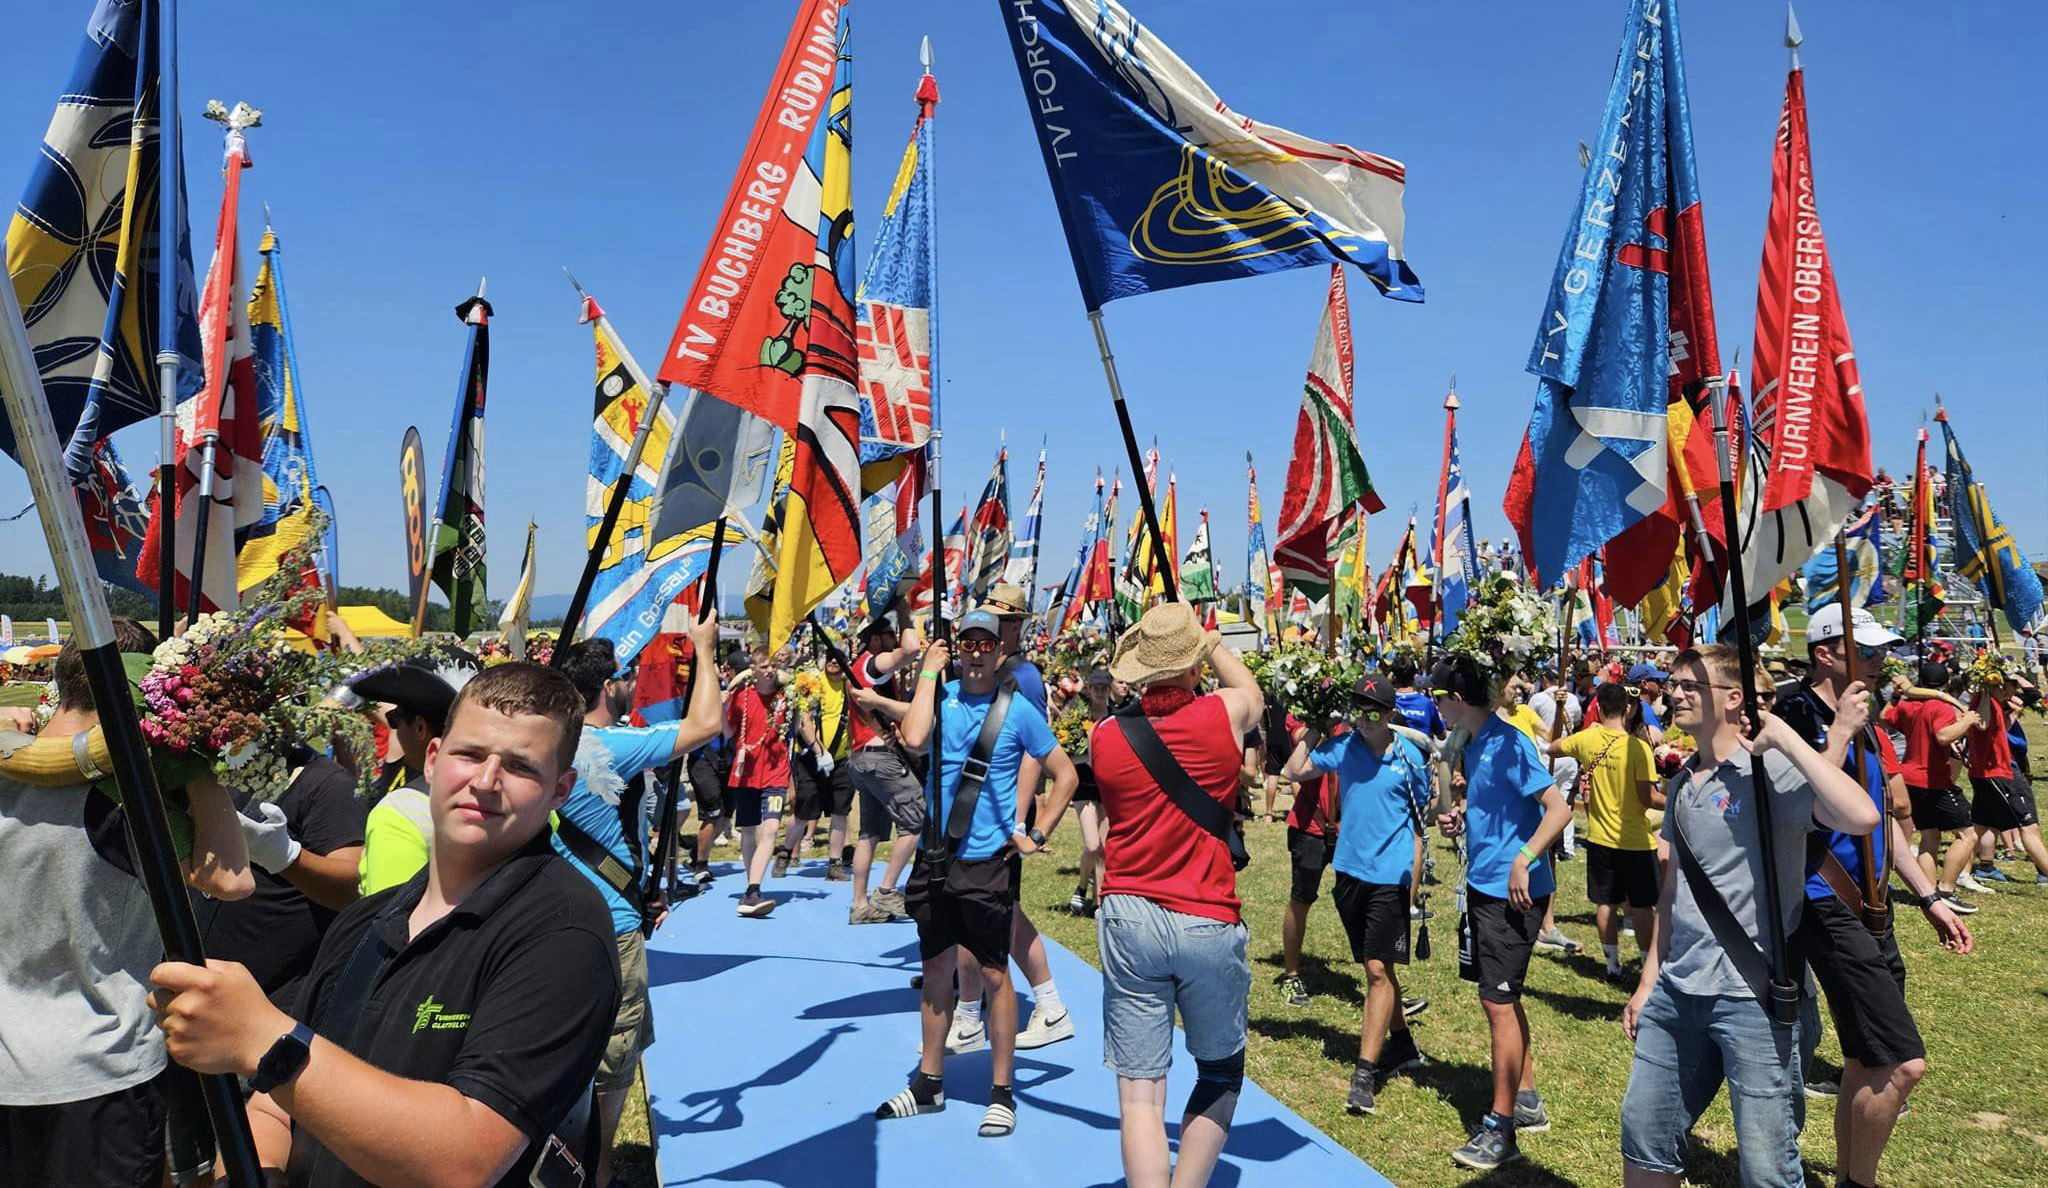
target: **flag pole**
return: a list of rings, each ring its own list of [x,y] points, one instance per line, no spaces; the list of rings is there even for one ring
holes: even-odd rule
[[[945,568],[945,548],[941,470],[942,440],[942,402],[940,359],[940,303],[938,299],[939,262],[936,247],[938,235],[938,203],[934,200],[928,218],[931,230],[927,238],[928,266],[931,288],[929,319],[929,354],[931,377],[931,425],[926,450],[932,521],[934,533],[932,556],[933,638],[950,641],[951,627],[944,613],[948,589]],[[933,52],[928,34],[920,43],[920,60],[923,73],[918,93],[921,119],[932,121],[939,95],[932,74]],[[936,196],[937,129],[934,121],[929,133],[927,148],[932,188]],[[933,740],[941,739],[939,720],[943,698],[936,698],[933,707]]]
[[[0,283],[0,390],[45,533],[87,679],[111,755],[114,779],[120,790],[126,827],[140,882],[149,898],[166,955],[173,961],[205,966],[204,944],[180,871],[161,794],[147,752],[101,584],[92,558],[78,501],[71,493],[46,395],[13,286]],[[230,1178],[235,1185],[263,1183],[259,1163],[238,1089],[232,1078],[217,1075],[200,1077],[208,1114]]]
[[[1454,440],[1456,411],[1461,406],[1456,393],[1456,379],[1454,371],[1450,376],[1448,392],[1442,406],[1446,412],[1445,432],[1436,510],[1432,564],[1434,570],[1431,593],[1433,608],[1431,637],[1442,642],[1444,635],[1443,612],[1443,565],[1444,551],[1447,546],[1447,517],[1448,471],[1452,444]]]
[[[583,304],[579,324],[594,322],[637,386],[647,393],[647,405],[626,454],[620,479],[615,483],[561,627],[553,660],[558,667],[581,622],[595,578],[608,550],[630,488],[669,389],[667,383],[651,383],[613,329],[600,305],[585,293],[573,274],[564,266],[564,272]]]
[[[1125,399],[1101,312],[1098,308],[1087,309],[1087,317],[1094,334],[1127,455],[1137,474],[1144,474],[1143,460]],[[1150,534],[1155,561],[1160,569],[1166,602],[1179,601],[1176,575],[1163,537],[1152,493],[1147,482],[1137,482],[1141,513]]]
[[[668,869],[676,854],[677,801],[684,760],[676,759],[664,771],[664,790],[655,815],[660,835],[648,866],[650,887],[666,910],[667,894],[673,881],[667,877]],[[727,518],[722,516],[714,524],[711,550],[703,580],[703,594],[700,603],[699,618],[708,607],[710,614],[717,615],[717,578],[727,525]],[[705,655],[693,650],[690,687],[687,696],[693,701],[697,681],[717,678],[715,641],[711,654]],[[642,935],[652,937],[658,917],[643,912]],[[567,650],[568,634],[558,635],[551,662]]]
[[[177,0],[160,0],[158,39],[159,68],[158,301],[159,441],[160,452],[157,478],[159,549],[158,586],[158,638],[169,639],[176,621],[176,478],[179,462],[176,456],[177,381],[181,358],[177,350],[179,263],[179,233],[184,225],[181,119],[178,104],[177,65]]]
[[[1790,1025],[1798,1016],[1801,990],[1788,971],[1786,931],[1780,909],[1784,897],[1775,856],[1772,798],[1761,752],[1750,754],[1751,778],[1758,823],[1758,839],[1763,879],[1763,914],[1770,1000],[1765,1007],[1776,1021]],[[1761,725],[1761,711],[1755,683],[1757,665],[1756,646],[1752,637],[1746,582],[1740,551],[1731,549],[1727,557],[1727,578],[1732,590],[1743,709],[1752,735]],[[1736,418],[1733,372],[1728,376],[1707,378],[1709,409],[1717,408],[1712,389],[1719,386],[1721,396],[1714,422],[1723,516],[1726,523],[1737,523],[1731,427]]]

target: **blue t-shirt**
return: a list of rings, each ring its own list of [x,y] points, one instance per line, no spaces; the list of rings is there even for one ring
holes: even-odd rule
[[[1506,898],[1511,867],[1520,849],[1532,839],[1545,813],[1539,798],[1556,783],[1528,735],[1491,713],[1463,751],[1466,782],[1467,878],[1470,888],[1498,898]],[[1547,853],[1529,864],[1529,895],[1539,898],[1553,893],[1556,885]]]
[[[1663,729],[1660,718],[1649,699],[1640,699],[1640,705],[1643,721],[1646,726],[1659,730]]]
[[[580,752],[600,746],[606,754],[600,757],[623,782],[672,760],[681,725],[680,721],[642,728],[625,726],[585,727]],[[557,812],[603,846],[620,864],[637,869],[639,865],[627,843],[619,809],[590,788],[580,774],[572,793]],[[609,909],[616,934],[639,930],[641,923],[639,913],[595,872],[578,861],[559,836],[551,836],[554,850],[597,887]],[[636,839],[639,852],[646,852],[646,836]]]
[[[960,858],[975,860],[990,858],[1005,845],[1018,825],[1017,777],[1022,758],[1027,754],[1041,760],[1058,745],[1045,717],[1021,691],[1011,699],[989,762],[989,769],[967,833],[956,852]],[[943,825],[948,819],[965,760],[978,739],[994,698],[993,694],[970,695],[961,693],[958,682],[949,682],[942,688],[941,723],[943,734],[939,772],[940,793],[937,820]]]
[[[1396,735],[1385,755],[1374,752],[1356,731],[1323,741],[1308,757],[1317,770],[1334,773],[1341,798],[1341,823],[1333,863],[1340,872],[1370,884],[1405,885],[1410,881],[1414,856],[1415,823],[1429,798],[1425,764],[1420,751],[1410,742]]]
[[[1817,751],[1825,749],[1835,714],[1808,685],[1803,685],[1778,699],[1773,711]],[[1851,742],[1845,753],[1843,769],[1853,774],[1860,762],[1866,791],[1880,812],[1880,824],[1870,835],[1873,857],[1882,870],[1889,839],[1886,812],[1888,804],[1882,760],[1865,738]],[[1827,845],[1860,888],[1866,881],[1862,864],[1860,836],[1818,828],[1812,832],[1825,835]],[[1835,894],[1815,867],[1810,864],[1805,885],[1808,901],[1824,900]]]
[[[1448,729],[1432,699],[1428,694],[1420,692],[1396,693],[1396,711],[1409,727],[1434,738],[1441,739],[1447,735]]]
[[[1020,659],[1011,671],[1016,683],[1018,693],[1032,703],[1043,716],[1049,714],[1047,695],[1042,672],[1034,663],[1028,660]]]

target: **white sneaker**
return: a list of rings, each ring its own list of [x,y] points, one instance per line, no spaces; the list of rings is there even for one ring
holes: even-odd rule
[[[1036,1049],[1073,1037],[1075,1031],[1070,1011],[1062,1009],[1056,1017],[1048,1019],[1047,1012],[1035,1006],[1025,1029],[1017,1034],[1015,1045],[1018,1050]]]
[[[1997,893],[1992,888],[1976,879],[1970,871],[1967,870],[1957,877],[1957,886],[1980,895],[1991,895]]]
[[[987,1045],[988,1040],[985,1022],[977,1020],[970,1027],[965,1020],[956,1017],[953,1028],[947,1036],[946,1047],[948,1055],[957,1055],[979,1050]],[[921,1057],[923,1049],[920,1042],[918,1050]]]

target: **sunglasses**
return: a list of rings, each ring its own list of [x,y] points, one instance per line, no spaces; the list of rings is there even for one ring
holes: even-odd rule
[[[1382,709],[1368,709],[1360,712],[1359,717],[1361,721],[1377,723],[1385,719],[1390,712]]]
[[[981,655],[994,652],[1000,645],[1000,641],[995,639],[961,638],[956,645],[960,653],[964,655]]]

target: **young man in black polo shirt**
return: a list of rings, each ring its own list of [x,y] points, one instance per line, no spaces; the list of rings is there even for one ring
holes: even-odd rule
[[[194,1070],[251,1078],[250,1122],[265,1167],[284,1169],[272,1181],[317,1186],[410,1182],[524,1185],[557,1126],[588,1094],[618,1004],[619,984],[610,918],[594,886],[551,851],[547,820],[571,793],[585,701],[565,675],[517,661],[490,669],[465,686],[427,757],[435,835],[429,866],[413,881],[358,902],[335,921],[316,960],[295,1018],[273,1007],[245,968],[232,962],[164,963],[151,972],[151,1001],[174,1058]]]

